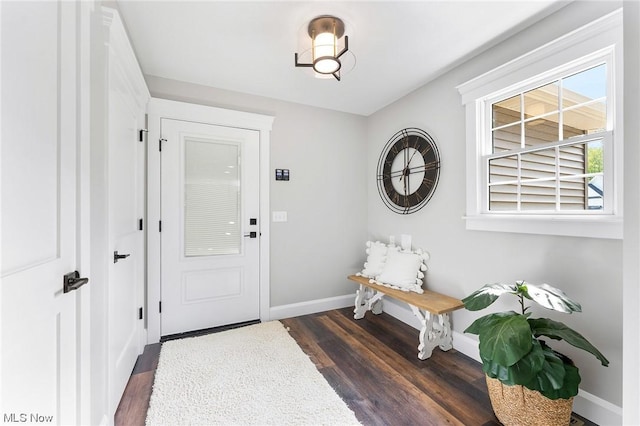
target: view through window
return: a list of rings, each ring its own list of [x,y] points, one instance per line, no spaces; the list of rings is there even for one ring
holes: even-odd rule
[[[611,133],[607,127],[607,67],[604,63],[562,77],[540,86],[490,103],[490,154],[486,156],[487,166],[488,206],[490,212],[557,212],[602,211],[604,207],[604,150],[609,146],[606,142]]]

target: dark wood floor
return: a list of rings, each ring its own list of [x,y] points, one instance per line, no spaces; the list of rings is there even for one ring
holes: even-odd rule
[[[351,307],[281,321],[326,379],[354,412],[363,425],[474,425],[491,426],[499,424],[492,411],[480,365],[475,361],[454,350],[445,353],[436,348],[431,358],[421,362],[417,357],[418,331],[386,314],[375,316],[368,313],[363,320],[354,321]],[[138,361],[123,396],[115,416],[115,425],[144,425],[160,348],[160,344],[147,346]],[[586,420],[585,425],[595,425]]]

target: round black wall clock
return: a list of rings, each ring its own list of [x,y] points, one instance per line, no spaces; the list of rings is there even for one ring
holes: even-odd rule
[[[431,198],[438,183],[440,167],[440,159],[438,149],[432,137],[422,130],[415,128],[407,128],[399,131],[389,139],[383,149],[378,162],[377,171],[377,183],[378,191],[385,205],[394,212],[401,214],[407,214],[415,212],[424,207]]]

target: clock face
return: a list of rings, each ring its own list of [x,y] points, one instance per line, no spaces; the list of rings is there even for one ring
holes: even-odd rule
[[[386,206],[396,213],[407,214],[417,211],[426,205],[432,196],[438,183],[440,167],[440,160],[437,147],[433,139],[424,131],[414,128],[407,128],[398,132],[387,142],[378,161],[377,176],[377,184],[380,195]]]

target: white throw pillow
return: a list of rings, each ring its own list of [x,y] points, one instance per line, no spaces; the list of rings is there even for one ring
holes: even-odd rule
[[[388,250],[387,260],[380,274],[375,279],[376,283],[405,291],[413,291],[419,293],[423,293],[422,285],[424,276],[423,271],[426,271],[426,266],[424,262],[428,258],[428,254],[419,249],[414,252],[410,251],[401,251],[398,247],[393,247]]]
[[[387,257],[388,248],[385,244],[378,241],[375,242],[367,241],[366,246],[367,246],[366,253],[368,254],[367,259],[364,265],[364,269],[357,275],[373,278],[381,273]]]

